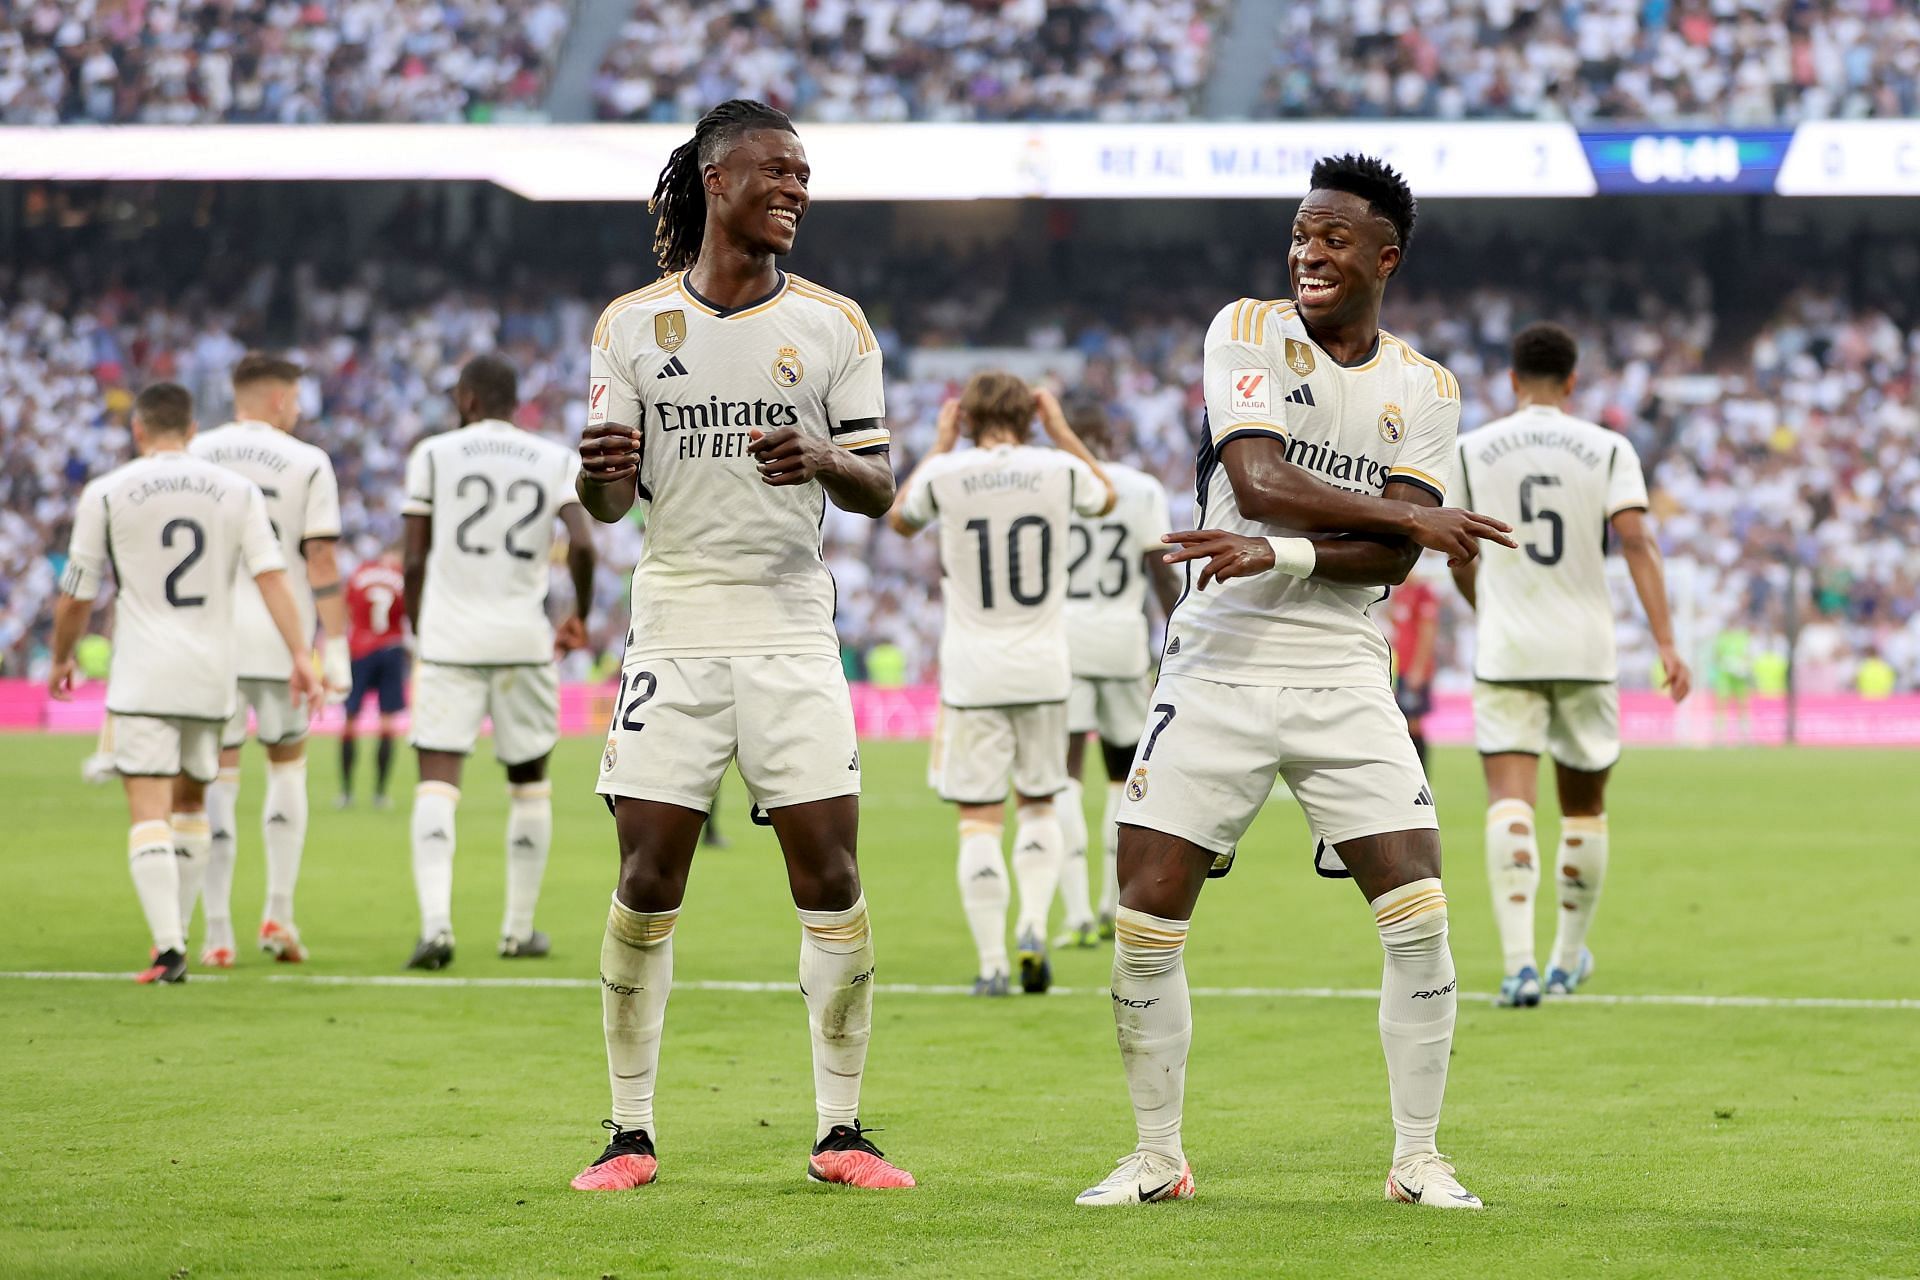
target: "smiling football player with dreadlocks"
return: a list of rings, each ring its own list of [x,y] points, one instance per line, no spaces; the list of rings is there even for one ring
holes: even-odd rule
[[[808,1178],[869,1188],[914,1185],[865,1138],[857,1108],[871,1022],[874,952],[855,854],[861,775],[852,709],[834,624],[834,587],[820,548],[825,504],[877,518],[893,500],[879,348],[858,304],[780,269],[809,207],[807,154],[786,115],[761,103],[734,99],[710,110],[664,167],[652,202],[662,278],[609,304],[593,332],[580,499],[599,521],[618,522],[640,498],[651,503],[643,553],[634,575],[632,625],[597,786],[613,811],[621,863],[600,956],[604,1025],[613,1095],[610,1145],[572,1184],[582,1190],[622,1190],[655,1177],[653,1099],[677,918],[696,846],[723,772],[735,760],[757,807],[766,813],[782,847],[801,926],[800,983],[811,1027],[818,1122]]]

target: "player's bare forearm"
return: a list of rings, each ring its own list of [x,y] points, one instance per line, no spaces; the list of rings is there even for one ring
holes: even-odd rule
[[[1347,534],[1315,539],[1316,559],[1310,580],[1345,586],[1397,586],[1404,582],[1420,555],[1420,548],[1408,539],[1374,534]]]
[[[406,515],[403,519],[403,580],[405,612],[413,634],[418,637],[422,602],[426,577],[426,562],[431,543],[431,517],[424,515]]]
[[[888,514],[896,496],[896,483],[887,452],[883,450],[869,454],[856,454],[837,448],[829,463],[821,468],[817,478],[834,504],[844,510],[877,519]]]
[[[1450,572],[1456,587],[1471,609],[1477,609],[1477,561],[1469,561],[1450,566]]]
[[[1049,390],[1042,388],[1035,391],[1035,403],[1044,429],[1056,447],[1083,462],[1092,472],[1106,493],[1105,503],[1098,514],[1103,516],[1109,513],[1117,503],[1117,494],[1103,467],[1072,429],[1056,396]]]
[[[1644,512],[1635,509],[1616,513],[1611,521],[1638,596],[1648,620],[1649,632],[1658,645],[1673,644],[1673,632],[1664,575],[1663,559],[1657,542],[1647,525]]]
[[[345,637],[348,627],[348,617],[334,538],[311,539],[303,545],[303,554],[316,611],[323,632],[328,638]]]
[[[1284,441],[1258,435],[1228,442],[1221,454],[1240,513],[1246,518],[1304,533],[1373,534],[1407,538],[1417,545],[1442,551],[1453,562],[1475,557],[1482,539],[1515,548],[1507,523],[1469,511],[1439,507],[1439,497],[1426,489],[1403,481],[1391,481],[1380,496],[1353,492],[1331,485],[1286,461]]]
[[[296,665],[310,662],[310,637],[303,637],[301,619],[284,570],[269,570],[254,576],[260,595],[276,628]]]
[[[597,562],[597,553],[586,517],[577,507],[562,507],[561,516],[568,535],[567,565],[575,596],[575,616],[584,622],[589,616],[593,600],[593,578]]]
[[[620,479],[604,480],[591,478],[583,472],[576,480],[576,493],[588,514],[601,523],[616,523],[626,517],[637,499],[637,473]]]
[[[62,593],[56,596],[53,612],[53,624],[50,645],[52,661],[57,665],[69,661],[91,615],[94,603],[92,599],[81,599]]]

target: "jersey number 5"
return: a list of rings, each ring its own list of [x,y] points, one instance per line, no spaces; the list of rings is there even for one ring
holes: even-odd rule
[[[1564,522],[1560,514],[1536,503],[1535,488],[1557,487],[1560,483],[1559,477],[1547,475],[1529,475],[1523,481],[1520,488],[1520,517],[1522,522],[1530,524],[1537,520],[1547,523],[1550,535],[1547,547],[1543,550],[1537,542],[1529,541],[1524,548],[1529,558],[1542,566],[1550,566],[1559,562],[1564,552]]]

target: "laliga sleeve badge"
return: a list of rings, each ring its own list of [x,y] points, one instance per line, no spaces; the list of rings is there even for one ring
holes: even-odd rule
[[[671,353],[683,345],[687,332],[684,311],[680,308],[657,313],[654,318],[654,326],[657,345],[663,351]]]
[[[798,350],[791,346],[784,346],[779,349],[771,368],[773,380],[782,388],[791,388],[800,383],[804,375],[804,367],[800,359]]]
[[[1398,444],[1402,439],[1405,431],[1403,413],[1398,405],[1390,403],[1384,405],[1378,421],[1378,430],[1383,441],[1389,444]]]
[[[589,400],[587,422],[588,427],[604,425],[607,421],[610,394],[610,377],[592,377],[589,381]]]
[[[1271,370],[1264,368],[1244,368],[1231,370],[1231,404],[1230,411],[1233,415],[1264,414],[1271,412]]]
[[[1126,786],[1126,792],[1128,799],[1136,803],[1143,801],[1148,793],[1148,768],[1143,765],[1135,769]]]

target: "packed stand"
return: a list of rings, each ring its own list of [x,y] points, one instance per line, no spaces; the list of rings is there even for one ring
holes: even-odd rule
[[[104,123],[187,124],[218,122],[452,122],[490,119],[503,112],[531,112],[541,104],[572,15],[565,0],[84,0],[0,0],[0,124]]]
[[[1829,118],[1903,118],[1920,113],[1920,8],[1907,0],[1607,0],[1307,0],[1279,8],[1275,60],[1256,114],[1269,117],[1566,119],[1585,126],[1621,121],[1767,128]]]
[[[1825,292],[1795,293],[1756,337],[1715,358],[1719,335],[1705,280],[1687,282],[1663,305],[1648,304],[1646,285],[1603,263],[1588,274],[1641,301],[1637,311],[1609,305],[1601,285],[1550,290],[1584,347],[1574,411],[1627,433],[1647,463],[1660,539],[1670,559],[1683,640],[1710,675],[1730,636],[1743,636],[1755,667],[1783,654],[1790,625],[1799,625],[1797,684],[1806,693],[1920,685],[1920,330]],[[224,309],[191,296],[168,303],[113,288],[80,298],[52,272],[0,280],[0,431],[8,442],[0,493],[0,670],[15,675],[38,670],[70,502],[84,481],[127,455],[126,413],[132,389],[161,376],[185,382],[200,401],[203,425],[221,420],[226,370],[261,333],[271,298],[291,296],[296,355],[311,371],[306,437],[330,449],[339,471],[350,561],[397,539],[403,460],[417,437],[454,425],[448,393],[461,360],[485,349],[504,352],[521,372],[521,425],[569,439],[584,418],[585,340],[601,302],[548,286],[470,291],[433,266],[370,262],[346,280],[322,283],[310,268],[261,268]],[[1131,459],[1165,480],[1176,525],[1190,520],[1203,322],[1223,296],[1202,283],[1163,287],[1126,303],[1089,300],[1044,310],[1017,297],[1011,269],[984,259],[946,262],[954,280],[891,295],[880,283],[886,264],[846,269],[889,358],[895,469],[903,474],[930,445],[934,413],[963,377],[940,361],[989,339],[1056,373],[1068,393],[1104,404]],[[887,670],[913,682],[931,677],[940,622],[934,540],[902,540],[874,522],[832,509],[825,533],[850,671]],[[1388,304],[1389,327],[1454,369],[1464,390],[1463,431],[1508,411],[1505,354],[1511,331],[1541,314],[1535,298],[1484,286],[1477,293],[1405,291]],[[638,521],[600,529],[601,556],[617,573],[601,574],[592,651],[569,660],[572,679],[609,671],[624,638],[626,584],[643,539]],[[1440,687],[1463,689],[1470,665],[1466,608],[1445,588]],[[1653,652],[1623,576],[1618,585],[1624,681],[1650,684]]]
[[[714,102],[738,96],[764,100],[802,119],[824,121],[1180,120],[1197,116],[1219,20],[1227,6],[1220,0],[1011,0],[989,5],[963,0],[641,0],[601,65],[595,88],[596,113],[605,120],[694,120]]]

